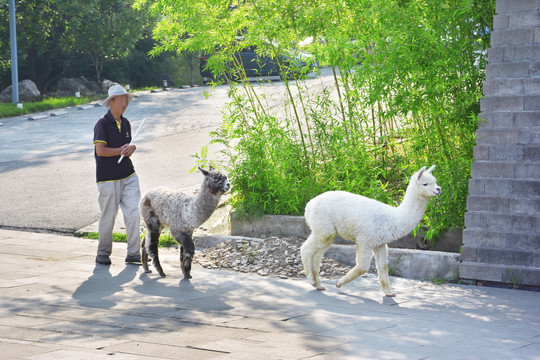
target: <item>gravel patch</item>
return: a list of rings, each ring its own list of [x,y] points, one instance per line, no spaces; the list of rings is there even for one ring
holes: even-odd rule
[[[235,271],[247,273],[256,273],[261,276],[276,276],[284,279],[291,278],[305,278],[300,253],[300,247],[305,239],[280,238],[272,237],[271,238],[254,240],[240,239],[227,240],[215,246],[196,251],[194,261],[205,268],[214,269],[229,269]],[[348,272],[350,267],[329,258],[323,258],[320,274],[322,280],[336,279],[340,278]]]

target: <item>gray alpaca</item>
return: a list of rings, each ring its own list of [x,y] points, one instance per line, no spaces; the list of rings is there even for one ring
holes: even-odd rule
[[[230,184],[226,176],[210,167],[208,171],[198,168],[205,177],[197,196],[191,195],[161,187],[150,190],[142,198],[140,204],[141,215],[147,227],[147,232],[141,243],[142,251],[141,261],[146,273],[150,273],[148,266],[148,255],[153,259],[153,264],[161,277],[166,276],[159,262],[158,249],[159,236],[163,228],[169,228],[171,235],[180,245],[180,265],[185,279],[190,279],[191,265],[195,249],[192,237],[193,231],[200,226],[209,218],[216,208],[222,195],[230,189]]]

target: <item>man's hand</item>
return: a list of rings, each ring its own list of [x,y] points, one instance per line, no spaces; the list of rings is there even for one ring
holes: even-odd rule
[[[125,144],[120,148],[121,150],[121,155],[126,156],[124,157],[129,157],[133,154],[136,149],[136,147],[135,145]]]

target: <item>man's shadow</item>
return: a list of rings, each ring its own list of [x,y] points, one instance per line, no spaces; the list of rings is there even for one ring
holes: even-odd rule
[[[122,290],[122,285],[128,283],[134,279],[140,267],[132,265],[126,265],[124,269],[116,276],[112,276],[110,270],[110,266],[106,265],[96,264],[92,275],[79,286],[75,291],[72,296],[80,305],[88,307],[105,308],[111,308],[115,306],[116,302],[107,298]]]

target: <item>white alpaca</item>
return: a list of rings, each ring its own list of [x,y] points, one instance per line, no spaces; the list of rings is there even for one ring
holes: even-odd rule
[[[309,282],[319,290],[324,290],[319,278],[320,264],[325,252],[331,245],[335,236],[339,235],[356,243],[356,265],[335,284],[338,288],[350,282],[368,271],[371,262],[372,252],[375,257],[379,282],[384,293],[388,296],[395,296],[390,287],[388,272],[388,249],[387,244],[409,234],[418,224],[424,215],[428,200],[432,197],[440,195],[442,189],[437,185],[435,177],[431,173],[435,167],[434,165],[427,170],[425,166],[412,176],[401,204],[396,208],[366,197],[342,191],[333,191],[324,193],[310,200],[306,206],[305,213],[305,219],[312,232],[308,238],[301,247],[301,256],[305,273]]]

